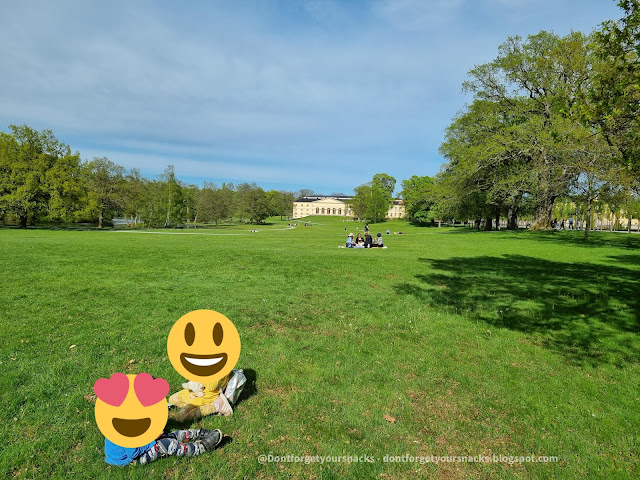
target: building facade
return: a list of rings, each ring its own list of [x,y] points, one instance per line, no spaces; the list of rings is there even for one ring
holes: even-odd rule
[[[392,205],[389,210],[386,218],[393,219],[404,218],[405,214],[405,208],[402,200],[394,200]]]
[[[349,203],[352,197],[345,197],[325,196],[320,195],[316,196],[309,196],[298,199],[293,203],[293,213],[292,218],[297,219],[314,215],[322,215],[337,216],[349,218],[354,216],[353,211],[350,207]],[[392,219],[399,219],[404,217],[405,211],[402,200],[394,200],[393,204],[390,208],[387,214],[387,218]]]

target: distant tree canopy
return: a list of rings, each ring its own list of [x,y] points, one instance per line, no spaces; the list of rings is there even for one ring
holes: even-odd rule
[[[393,192],[395,187],[396,179],[384,173],[375,174],[371,182],[359,186],[354,189],[356,195],[351,199],[350,204],[355,216],[375,223],[384,220],[393,201]]]
[[[10,125],[11,133],[0,133],[0,210],[16,216],[21,227],[26,227],[28,222],[34,223],[37,218],[44,216],[54,219],[58,219],[72,216],[75,210],[74,206],[82,195],[82,172],[78,153],[72,154],[70,148],[56,139],[50,130],[36,131],[26,126]]]
[[[136,168],[128,172],[105,157],[82,163],[78,153],[72,153],[68,146],[58,141],[50,130],[36,131],[25,125],[21,126],[10,125],[10,133],[0,132],[0,217],[7,216],[14,217],[22,228],[39,220],[72,222],[79,221],[95,222],[101,228],[115,216],[123,216],[130,225],[144,225],[152,227],[167,227],[196,222],[213,222],[217,225],[221,222],[232,219],[261,224],[268,216],[279,216],[283,219],[291,215],[295,196],[293,192],[271,190],[266,192],[255,184],[223,184],[219,189],[215,184],[206,182],[201,189],[194,185],[187,185],[177,179],[173,165],[169,165],[157,180],[145,179]]]

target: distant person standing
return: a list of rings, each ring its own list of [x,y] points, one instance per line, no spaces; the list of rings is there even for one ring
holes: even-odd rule
[[[574,220],[572,216],[570,216],[569,221],[569,229],[572,230],[573,230],[574,224]]]
[[[367,224],[369,223],[365,224],[364,231],[366,236],[369,232],[369,224]]]

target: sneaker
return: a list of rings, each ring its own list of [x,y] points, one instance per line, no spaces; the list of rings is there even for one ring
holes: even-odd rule
[[[203,445],[206,451],[210,451],[216,448],[222,441],[223,435],[219,429],[215,429],[215,430],[209,431],[208,435],[203,436],[202,438],[195,442]]]
[[[210,430],[203,428],[199,428],[201,429],[193,430],[188,430],[188,432],[192,432],[188,440],[186,438],[185,441],[192,441],[201,440],[206,437],[212,435],[214,432],[214,430]]]
[[[224,393],[220,392],[220,395],[214,400],[214,404],[217,412],[227,417],[233,415],[233,410],[229,402]]]

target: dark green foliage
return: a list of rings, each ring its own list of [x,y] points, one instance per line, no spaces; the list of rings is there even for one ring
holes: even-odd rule
[[[26,227],[28,222],[33,223],[42,218],[70,220],[79,208],[77,204],[82,193],[82,179],[79,154],[72,154],[68,146],[58,141],[50,130],[36,131],[25,125],[20,126],[10,125],[11,133],[0,133],[0,210],[17,217],[22,228]]]
[[[406,218],[411,221],[418,224],[425,224],[432,221],[436,218],[436,205],[437,199],[435,187],[435,182],[432,177],[424,176],[425,177],[412,176],[410,179],[402,181],[402,190],[401,194],[405,208]]]
[[[384,173],[374,175],[372,182],[358,186],[354,189],[355,195],[351,202],[351,207],[356,217],[372,222],[380,222],[384,220],[393,201],[393,192],[395,187],[396,179]]]

